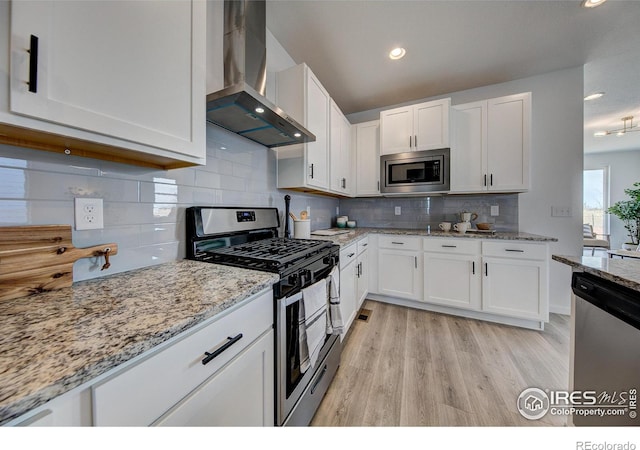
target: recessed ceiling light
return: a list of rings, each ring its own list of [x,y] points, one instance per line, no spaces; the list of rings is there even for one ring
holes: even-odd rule
[[[294,132],[294,137],[299,138],[301,137],[301,133],[297,132],[295,134]]]
[[[596,137],[602,137],[607,135],[608,133],[605,131],[597,131],[599,132],[595,132],[594,135]]]
[[[393,60],[397,60],[400,59],[405,56],[406,52],[407,51],[403,48],[399,47],[392,50],[391,50],[389,54],[389,58]]]
[[[260,114],[264,112],[264,109],[261,107],[257,107],[256,109],[255,107],[255,112],[259,113]]]
[[[581,6],[587,8],[593,8],[598,6],[604,3],[607,0],[583,0]]]
[[[584,96],[584,101],[588,101],[598,99],[604,96],[605,93],[603,92],[598,92],[586,96],[585,98]]]

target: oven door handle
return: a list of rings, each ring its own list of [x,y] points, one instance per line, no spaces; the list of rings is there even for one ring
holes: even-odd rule
[[[301,300],[302,300],[302,293],[301,291],[289,297],[287,297],[283,299],[285,302],[285,306],[288,306]]]

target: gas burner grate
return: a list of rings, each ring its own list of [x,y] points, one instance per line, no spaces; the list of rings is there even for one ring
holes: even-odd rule
[[[267,270],[276,272],[290,264],[309,257],[331,246],[329,242],[309,240],[273,238],[213,250],[206,252],[206,259],[212,262],[232,264],[249,268]]]

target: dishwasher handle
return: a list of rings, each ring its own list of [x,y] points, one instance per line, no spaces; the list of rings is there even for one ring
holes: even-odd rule
[[[576,296],[586,301],[632,326],[640,330],[640,292],[587,273],[575,272],[572,277],[572,290]]]

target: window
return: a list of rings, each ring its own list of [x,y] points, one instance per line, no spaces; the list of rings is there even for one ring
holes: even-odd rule
[[[592,225],[593,229],[596,234],[608,234],[609,227],[607,210],[609,203],[608,175],[609,171],[608,167],[603,168],[584,170],[583,179],[584,188],[583,191],[583,223]]]

